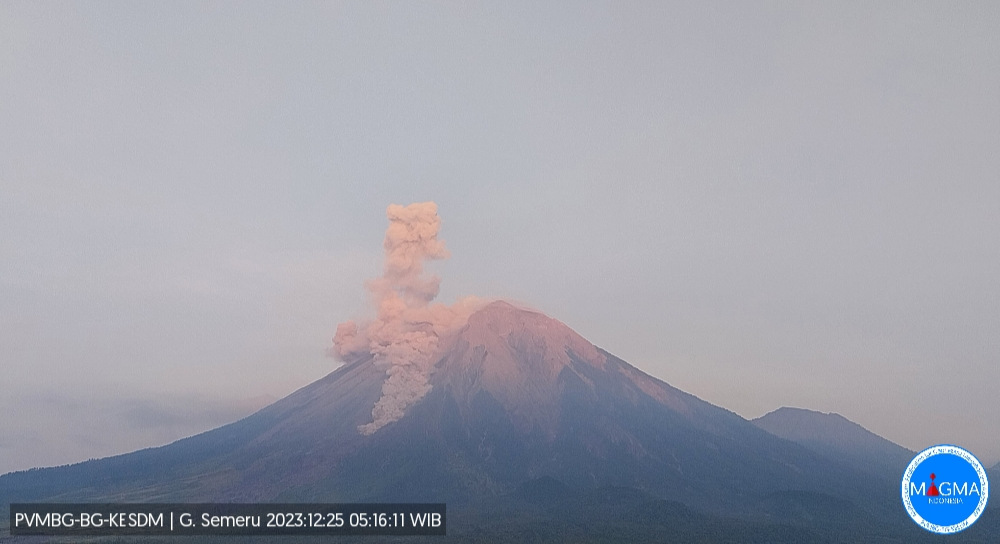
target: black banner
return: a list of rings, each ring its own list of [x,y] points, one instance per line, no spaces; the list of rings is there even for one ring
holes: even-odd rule
[[[140,503],[118,504],[60,504],[22,503],[10,505],[10,531],[12,536],[44,535],[49,536],[96,536],[157,535],[199,536],[214,535],[410,535],[446,535],[446,504],[238,504],[226,503],[184,504]]]

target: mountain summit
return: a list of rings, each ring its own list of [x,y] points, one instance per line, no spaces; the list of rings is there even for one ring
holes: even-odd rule
[[[507,302],[497,301],[486,306],[471,316],[466,326],[445,341],[446,348],[432,375],[431,384],[453,397],[458,406],[470,406],[479,398],[489,398],[496,402],[510,418],[513,425],[524,432],[536,431],[551,435],[557,432],[561,414],[561,400],[568,382],[582,384],[593,392],[597,388],[591,376],[607,374],[609,356],[562,323],[540,313],[515,307]],[[664,402],[672,403],[677,410],[685,411],[684,402],[642,373],[612,364],[612,369],[630,381],[635,393],[644,391]]]

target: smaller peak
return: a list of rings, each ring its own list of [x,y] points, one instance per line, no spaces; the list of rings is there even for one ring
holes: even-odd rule
[[[777,409],[770,412],[764,416],[775,414],[806,414],[825,415],[824,413],[816,410],[807,409],[803,408],[786,406],[782,406]]]
[[[794,418],[798,419],[807,418],[838,419],[849,421],[840,414],[833,412],[823,412],[809,409],[794,407],[783,406],[753,420],[756,421],[779,418],[784,419]]]

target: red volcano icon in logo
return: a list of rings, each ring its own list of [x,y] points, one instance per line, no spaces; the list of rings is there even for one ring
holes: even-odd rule
[[[934,473],[930,473],[931,484],[927,492],[927,496],[939,496],[939,492],[938,489],[934,483],[934,480],[936,476]]]

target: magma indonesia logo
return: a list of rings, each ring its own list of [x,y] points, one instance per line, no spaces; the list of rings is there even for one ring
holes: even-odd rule
[[[969,527],[976,521],[985,509],[988,498],[988,479],[984,468],[975,456],[962,448],[950,445],[937,445],[922,451],[911,462],[904,473],[902,481],[902,498],[904,506],[912,519],[926,530],[940,534],[956,533]]]

